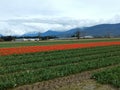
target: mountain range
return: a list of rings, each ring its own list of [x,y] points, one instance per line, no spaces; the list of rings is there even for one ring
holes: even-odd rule
[[[46,36],[50,36],[63,37],[70,37],[75,34],[78,30],[80,28],[76,28],[66,31],[59,31],[49,30],[45,32],[40,34],[40,36],[45,37]],[[35,37],[39,35],[39,32],[31,32],[27,33],[21,36],[24,37]]]
[[[101,24],[89,27],[79,28],[74,28],[70,30],[65,31],[61,31],[49,30],[46,32],[39,34],[42,36],[50,36],[65,37],[70,37],[75,34],[79,29],[80,32],[84,32],[86,34],[84,35],[98,36],[104,36],[108,34],[110,34],[112,36],[120,36],[120,23],[116,24]],[[21,36],[25,36],[23,37],[27,36],[31,37],[38,36],[39,32],[31,32],[27,33]]]
[[[109,33],[110,34],[113,36],[119,36],[120,34],[120,23],[116,24],[102,24],[90,27],[85,28],[85,32],[90,35],[95,36],[103,36]]]

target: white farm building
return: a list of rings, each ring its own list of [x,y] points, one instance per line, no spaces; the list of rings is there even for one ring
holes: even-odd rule
[[[19,39],[15,39],[15,41],[39,41],[39,38],[21,38]]]

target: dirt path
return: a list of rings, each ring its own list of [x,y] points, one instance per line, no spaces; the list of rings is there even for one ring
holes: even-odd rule
[[[115,88],[109,85],[103,85],[99,84],[94,80],[91,79],[91,76],[93,72],[96,72],[104,69],[111,68],[119,65],[113,65],[115,66],[110,66],[103,68],[98,69],[96,70],[88,71],[73,75],[65,77],[59,78],[52,80],[41,82],[31,85],[26,85],[18,87],[14,89],[10,89],[13,90],[120,90],[120,88],[118,89],[119,88]]]
[[[88,79],[89,80],[85,80],[81,82],[72,84],[62,87],[56,90],[118,90],[108,85],[102,85],[95,82],[94,80]]]

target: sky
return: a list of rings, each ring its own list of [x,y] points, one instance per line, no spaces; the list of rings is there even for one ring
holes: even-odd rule
[[[0,0],[0,34],[7,35],[21,35],[28,32],[36,32],[36,31],[40,32],[44,32],[48,30],[52,30],[61,31],[67,30],[78,27],[83,27],[95,25],[105,23],[120,23],[120,0]]]

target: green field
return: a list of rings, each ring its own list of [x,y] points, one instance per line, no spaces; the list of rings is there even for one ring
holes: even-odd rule
[[[69,50],[58,51],[44,52],[28,54],[17,55],[5,56],[0,56],[0,90],[5,90],[10,88],[14,88],[20,86],[28,84],[32,84],[38,82],[40,82],[56,78],[61,77],[68,76],[72,74],[80,73],[85,71],[92,70],[109,66],[120,65],[120,47],[119,45],[117,46],[98,47],[92,48],[77,49]],[[118,75],[117,73],[116,75]]]
[[[92,79],[93,78],[99,82],[105,84],[109,84],[114,86],[120,88],[120,75],[119,77],[120,71],[120,46],[118,45],[116,46],[97,47],[91,48],[77,49],[58,51],[43,52],[27,54],[16,55],[4,56],[0,56],[0,90],[4,90],[30,84],[35,84],[33,83],[40,82],[50,80],[55,78],[68,76],[74,74],[80,73],[85,71],[94,70],[101,68],[107,67],[109,66],[113,66],[113,69],[100,71],[101,72],[93,73]],[[31,41],[27,42],[0,42],[0,48],[9,47],[29,46],[49,45],[62,44],[84,43],[95,42],[101,42],[106,41],[104,42],[113,41],[120,41],[120,38],[108,38],[104,39],[90,39],[70,40],[55,40],[49,41],[51,40],[46,41],[32,42]],[[114,65],[118,65],[118,67],[114,67]]]
[[[92,77],[98,81],[99,82],[103,84],[110,84],[116,87],[120,88],[120,66],[116,67],[111,68],[113,69],[104,70],[96,73],[94,73]]]
[[[95,42],[99,42],[106,41],[104,42],[111,41],[120,41],[120,38],[103,38],[105,39],[101,38],[103,39],[87,39],[73,40],[51,40],[36,42],[38,41],[34,42],[33,41],[21,42],[13,42],[15,41],[11,42],[0,42],[0,48],[7,47],[13,47],[26,46],[35,46],[44,45],[48,45],[61,44],[66,44],[79,43],[84,43]]]

